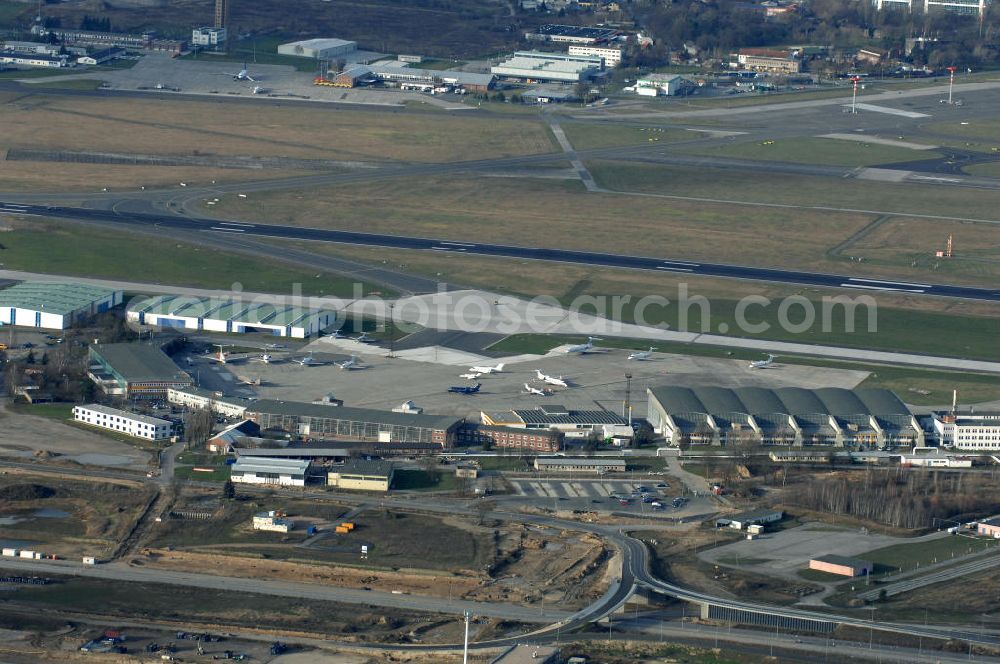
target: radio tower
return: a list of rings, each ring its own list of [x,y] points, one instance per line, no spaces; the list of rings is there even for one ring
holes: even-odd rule
[[[230,41],[229,35],[230,15],[230,0],[215,0],[214,28],[225,28],[226,34],[224,49],[228,53]]]

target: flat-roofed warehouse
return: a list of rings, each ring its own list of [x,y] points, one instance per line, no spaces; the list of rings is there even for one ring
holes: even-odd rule
[[[463,419],[456,417],[398,413],[369,409],[275,400],[258,400],[248,409],[245,416],[254,421],[264,430],[279,430],[305,437],[354,440],[358,441],[435,443],[444,448],[452,448],[464,423]]]
[[[573,410],[559,404],[544,404],[532,409],[518,409],[510,411],[480,411],[483,425],[534,430],[553,430],[561,432],[567,437],[585,437],[596,431],[604,437],[616,435],[621,427],[627,427],[628,423],[622,416],[607,410]]]
[[[84,284],[47,282],[23,282],[0,291],[0,324],[21,326],[55,330],[63,330],[96,314],[104,312],[122,303],[123,291]]]
[[[282,44],[277,47],[277,54],[320,59],[329,59],[353,53],[357,50],[357,42],[333,38],[315,38]]]
[[[127,319],[140,324],[177,329],[233,333],[258,333],[295,338],[304,338],[318,333],[336,322],[336,314],[330,311],[310,309],[296,306],[248,302],[238,300],[165,295],[143,299],[130,305],[127,312]]]
[[[391,487],[394,474],[394,468],[392,463],[383,461],[349,460],[342,465],[329,467],[327,477],[327,485],[336,488],[351,490],[387,492]]]
[[[194,382],[189,375],[180,369],[159,346],[134,343],[96,344],[90,346],[88,375],[106,394],[131,398],[150,398],[165,399],[170,388],[189,387]]]
[[[503,62],[490,68],[491,73],[498,76],[535,81],[556,81],[576,83],[587,80],[599,74],[604,69],[602,57],[596,56],[589,56],[527,51],[519,51]]]
[[[663,386],[648,389],[648,420],[655,430],[676,445],[709,445],[726,447],[750,443],[768,446],[817,446],[838,447],[860,445],[922,445],[924,438],[922,428],[903,402],[891,391],[878,389],[852,390],[837,388],[808,389],[744,387],[740,388]]]
[[[529,40],[563,43],[590,44],[608,41],[617,36],[618,31],[611,28],[566,25],[562,24],[545,24],[537,28],[534,32],[526,33],[525,37]]]

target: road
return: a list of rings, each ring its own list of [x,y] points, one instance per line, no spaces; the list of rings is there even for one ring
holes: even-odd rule
[[[471,242],[270,224],[260,224],[163,214],[124,212],[86,208],[0,202],[0,213],[63,218],[104,223],[112,222],[128,226],[153,227],[196,233],[214,233],[238,237],[255,236],[291,240],[301,240],[395,249],[424,250],[463,255],[478,255],[566,263],[597,267],[624,268],[666,273],[783,283],[855,290],[860,293],[872,291],[945,297],[990,302],[1000,301],[1000,290],[967,286],[881,280],[822,273],[691,261],[681,257],[655,257]]]

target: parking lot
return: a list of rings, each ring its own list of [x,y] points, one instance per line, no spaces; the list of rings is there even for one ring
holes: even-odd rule
[[[546,498],[575,498],[608,499],[611,494],[627,496],[638,486],[637,482],[617,480],[586,480],[582,479],[566,480],[535,480],[519,479],[510,481],[515,490],[519,495]],[[659,482],[651,484],[647,482],[644,486],[654,488]],[[654,495],[659,496],[659,487]],[[669,487],[660,487],[666,491]]]

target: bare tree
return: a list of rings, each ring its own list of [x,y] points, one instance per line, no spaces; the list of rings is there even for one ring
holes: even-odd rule
[[[192,409],[186,413],[183,418],[185,433],[185,438],[189,446],[196,445],[203,445],[211,435],[214,418],[212,413],[208,408]]]

